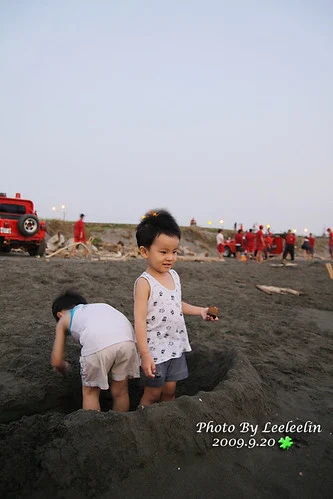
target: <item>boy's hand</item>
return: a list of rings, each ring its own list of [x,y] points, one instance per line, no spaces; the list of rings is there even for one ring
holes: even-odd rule
[[[201,317],[206,321],[217,321],[219,320],[217,316],[215,317],[213,317],[207,313],[209,309],[209,307],[205,308],[203,308],[201,312]]]
[[[146,376],[150,378],[154,378],[156,369],[153,359],[150,354],[147,354],[142,357],[142,359],[141,366],[143,371]]]
[[[57,366],[55,369],[56,371],[63,375],[65,375],[71,371],[71,367],[69,362],[65,361],[63,361],[61,365]]]

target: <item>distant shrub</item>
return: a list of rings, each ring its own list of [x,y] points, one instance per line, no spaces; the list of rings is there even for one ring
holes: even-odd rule
[[[98,237],[94,237],[92,241],[92,245],[96,246],[97,247],[102,247],[103,245],[103,241],[102,239]]]

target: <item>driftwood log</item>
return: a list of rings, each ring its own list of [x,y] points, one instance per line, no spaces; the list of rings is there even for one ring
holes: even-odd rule
[[[332,264],[328,263],[325,264],[330,278],[333,279],[333,271]]]
[[[86,248],[89,254],[91,254],[91,251],[89,247],[85,244],[81,242],[77,242],[79,243],[72,243],[65,246],[50,254],[45,256],[45,258],[50,258],[63,251],[73,247],[73,246],[77,246],[81,245]]]
[[[292,289],[290,288],[283,288],[272,286],[260,285],[256,285],[257,288],[262,291],[269,295],[276,294],[289,294],[297,296],[302,295],[303,293]]]
[[[271,267],[294,267],[298,265],[294,263],[281,263],[279,264],[270,264]]]

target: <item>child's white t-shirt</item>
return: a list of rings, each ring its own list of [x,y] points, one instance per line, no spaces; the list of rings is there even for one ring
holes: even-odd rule
[[[216,239],[217,245],[222,244],[224,244],[224,235],[222,233],[218,233],[216,237]]]
[[[108,304],[102,303],[92,303],[94,304],[79,305],[68,312],[71,314],[69,330],[69,334],[82,345],[81,356],[87,356],[92,354],[114,344],[127,341],[134,341],[134,333],[132,325],[123,314]]]
[[[173,358],[181,357],[183,353],[191,350],[185,323],[182,311],[181,298],[181,286],[179,277],[175,270],[169,270],[175,284],[174,290],[169,290],[162,285],[152,276],[144,271],[136,281],[134,287],[139,278],[145,278],[148,282],[150,286],[150,295],[148,301],[147,317],[146,322],[147,340],[149,351],[155,363],[159,364]]]

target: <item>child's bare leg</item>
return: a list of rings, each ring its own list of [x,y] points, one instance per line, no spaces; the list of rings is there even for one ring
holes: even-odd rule
[[[161,395],[163,387],[161,387],[155,388],[146,386],[142,397],[140,401],[140,405],[143,406],[149,406],[155,403],[159,402]]]
[[[88,410],[95,410],[99,411],[101,410],[99,401],[100,389],[101,388],[97,387],[82,386],[83,404],[83,409]]]
[[[169,402],[174,400],[175,399],[176,383],[177,382],[166,382],[164,386],[163,387],[162,392],[160,397],[160,401],[163,402]]]
[[[127,378],[123,379],[125,380],[119,381],[112,380],[111,384],[111,388],[110,388],[113,401],[113,410],[119,412],[127,412],[129,409],[130,401],[129,403],[128,384]]]

